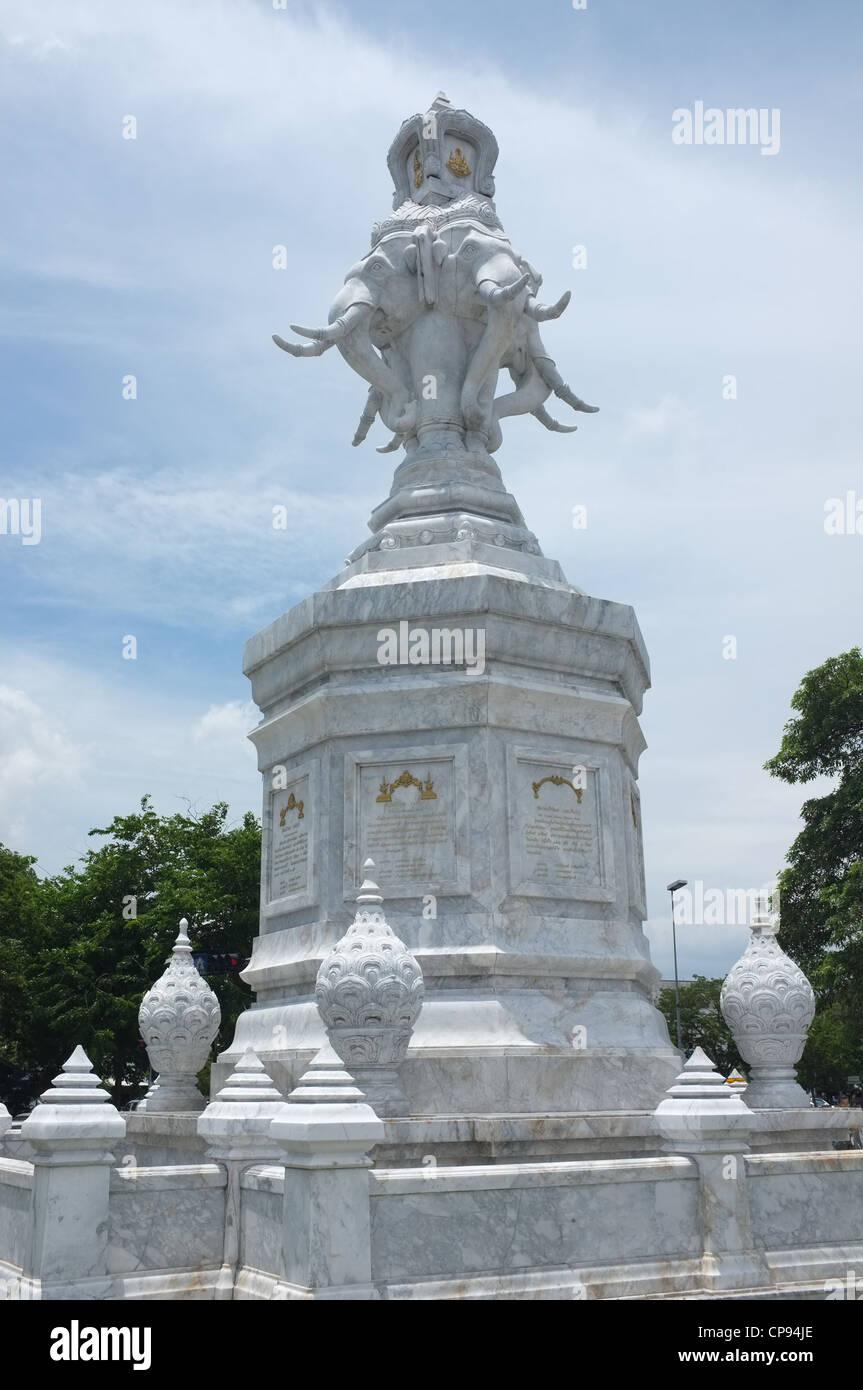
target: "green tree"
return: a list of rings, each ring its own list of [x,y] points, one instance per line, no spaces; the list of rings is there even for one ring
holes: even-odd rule
[[[46,1084],[78,1042],[83,1045],[99,1074],[109,1082],[115,1101],[124,1101],[144,1079],[149,1065],[138,1035],[137,1014],[141,997],[162,971],[183,916],[189,920],[193,947],[201,952],[249,954],[258,919],[260,848],[260,826],[251,812],[237,825],[226,826],[227,806],[221,802],[205,812],[159,816],[145,796],[139,810],[90,833],[107,841],[84,856],[79,865],[38,883],[38,932],[26,927],[26,912],[22,909],[21,926],[9,929],[9,957],[17,962],[16,997],[0,1014],[0,1051],[38,1073],[40,1085]],[[209,976],[220,998],[222,1021],[217,1047],[227,1045],[237,1016],[251,998],[236,972]]]
[[[721,1013],[719,998],[723,980],[695,975],[692,980],[680,983],[681,1049],[687,1058],[696,1047],[701,1047],[722,1075],[727,1077],[733,1069],[744,1070],[732,1035]],[[661,990],[656,1005],[666,1018],[672,1043],[676,1043],[675,989],[671,986]]]
[[[863,1036],[857,1020],[841,1004],[820,1002],[808,1034],[806,1046],[797,1070],[800,1083],[812,1092],[837,1093],[847,1089],[849,1075],[863,1075]]]
[[[40,918],[41,883],[33,867],[36,861],[34,857],[19,854],[0,844],[0,1060],[13,1066],[23,1067],[27,1061],[27,1048],[23,1043],[20,1016],[27,964],[38,947]]]
[[[820,776],[836,779],[832,790],[804,802],[802,809],[803,828],[788,851],[788,865],[780,877],[782,945],[809,976],[821,1005],[838,1005],[856,1024],[858,1035],[863,1014],[863,656],[857,647],[806,673],[791,703],[796,715],[786,724],[779,752],[765,764],[767,771],[789,783],[807,783]]]

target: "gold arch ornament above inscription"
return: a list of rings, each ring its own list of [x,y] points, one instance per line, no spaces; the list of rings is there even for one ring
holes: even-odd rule
[[[414,187],[418,188],[422,185],[424,177],[423,165],[418,150],[414,152],[413,167]]]
[[[583,789],[575,786],[574,782],[559,775],[554,775],[549,775],[532,784],[533,792],[535,799],[539,799],[539,790],[544,783],[549,782],[556,786],[568,785],[575,794],[579,805],[582,801]]]
[[[376,799],[376,803],[387,803],[391,802],[393,791],[400,787],[415,786],[420,792],[420,800],[437,799],[437,794],[434,790],[434,783],[428,774],[424,783],[406,769],[396,779],[389,783],[385,779],[381,780],[379,793]]]
[[[304,804],[303,800],[295,798],[294,792],[291,792],[287,803],[280,811],[279,825],[283,828],[285,825],[285,819],[288,812],[296,809],[298,812],[298,820],[304,819]]]

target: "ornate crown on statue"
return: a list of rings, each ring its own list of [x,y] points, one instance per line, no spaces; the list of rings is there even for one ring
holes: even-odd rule
[[[498,155],[498,144],[492,131],[466,110],[454,108],[444,93],[439,92],[426,113],[413,115],[403,123],[388,152],[388,164],[395,188],[393,207],[397,210],[406,200],[421,205],[440,205],[462,199],[471,192],[492,199],[495,189],[493,171]]]

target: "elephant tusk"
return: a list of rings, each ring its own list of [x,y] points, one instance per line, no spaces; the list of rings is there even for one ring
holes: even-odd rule
[[[295,357],[308,357],[319,356],[329,348],[332,344],[326,342],[303,345],[293,344],[274,334],[272,337],[275,344],[281,349]]]
[[[600,408],[589,405],[579,398],[563,380],[552,359],[547,356],[539,354],[534,354],[533,361],[544,382],[557,397],[571,406],[573,410],[589,413],[597,413]]]
[[[543,405],[531,412],[549,431],[567,433],[577,431],[578,426],[566,426],[554,418],[545,410]]]
[[[311,329],[291,323],[291,330],[304,337],[314,340],[331,344],[344,335],[344,330],[338,319],[335,324],[325,329]]]
[[[554,394],[560,399],[566,402],[573,410],[588,413],[597,413],[600,408],[592,406],[586,403],[580,398],[564,383],[559,387],[554,389]]]
[[[399,434],[394,434],[392,438],[387,445],[378,447],[376,451],[382,454],[390,453],[396,451],[401,445],[403,440],[403,436]]]
[[[525,272],[516,281],[506,285],[498,286],[490,281],[482,281],[478,286],[479,293],[491,306],[511,301],[522,291],[529,282],[530,276]]]
[[[569,304],[571,297],[571,291],[566,291],[554,305],[544,305],[531,296],[525,307],[525,311],[530,317],[539,322],[559,318]]]
[[[370,316],[372,309],[371,304],[353,304],[331,324],[327,328],[319,329],[310,329],[294,324],[290,325],[293,331],[304,337],[330,344],[340,341],[356,328],[359,323]]]

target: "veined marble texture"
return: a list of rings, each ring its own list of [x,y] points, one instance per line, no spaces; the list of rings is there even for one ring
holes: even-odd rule
[[[751,1156],[746,1159],[749,1196],[754,1235],[758,1243],[769,1248],[790,1248],[795,1246],[841,1244],[849,1240],[863,1241],[863,1152],[839,1151],[835,1153]]]
[[[538,1170],[507,1165],[478,1179],[478,1170],[460,1169],[431,1172],[428,1176],[372,1174],[372,1241],[374,1278],[395,1281],[416,1276],[421,1268],[425,1277],[512,1273],[522,1270],[621,1262],[626,1260],[694,1257],[700,1252],[697,1176],[688,1160],[672,1158],[601,1164],[549,1164]]]
[[[108,1232],[108,1269],[112,1274],[123,1275],[131,1272],[210,1269],[221,1264],[224,1231],[225,1173],[216,1165],[204,1165],[199,1168],[130,1169],[112,1174]]]
[[[284,1277],[282,1214],[283,1200],[281,1192],[251,1189],[244,1185],[241,1200],[242,1220],[240,1246],[240,1266],[247,1270],[261,1271],[280,1279]]]
[[[28,1164],[0,1158],[0,1261],[19,1269],[24,1265],[30,1233],[30,1215],[32,1180],[32,1168]]]
[[[253,734],[265,789],[261,930],[245,975],[258,1000],[239,1020],[234,1040],[213,1071],[217,1087],[245,1048],[252,1047],[284,1093],[325,1040],[312,996],[319,963],[347,928],[365,856],[372,855],[391,927],[420,963],[427,995],[401,1075],[409,1114],[652,1109],[679,1068],[662,1018],[649,999],[656,976],[642,928],[645,906],[637,766],[644,743],[637,719],[648,678],[647,656],[631,608],[587,597],[562,581],[554,588],[521,557],[526,571],[517,578],[474,564],[472,573],[453,573],[462,542],[452,542],[450,561],[409,582],[398,568],[358,587],[352,580],[308,598],[246,644],[246,668],[264,718]],[[380,665],[378,632],[404,621],[416,628],[485,632],[485,667],[481,674],[462,665]],[[302,843],[285,797],[300,769],[306,769]],[[294,884],[297,893],[280,900],[271,896],[274,882]]]

